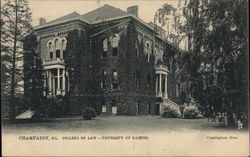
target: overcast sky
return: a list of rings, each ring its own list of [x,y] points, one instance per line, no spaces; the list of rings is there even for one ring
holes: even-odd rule
[[[102,6],[106,4],[113,6],[122,10],[126,11],[127,7],[134,5],[138,5],[139,9],[139,17],[145,21],[148,22],[153,21],[154,14],[156,10],[160,8],[163,4],[167,3],[174,4],[172,3],[177,3],[177,0],[29,0],[29,5],[33,15],[33,25],[38,25],[40,17],[44,17],[47,21],[47,22],[57,18],[68,14],[75,11],[79,13],[79,14],[83,14],[93,10]]]

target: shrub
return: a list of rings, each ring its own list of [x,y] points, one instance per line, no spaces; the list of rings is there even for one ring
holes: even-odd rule
[[[185,107],[185,108],[183,112],[184,116],[184,118],[190,119],[193,119],[198,118],[199,112],[198,108],[195,106],[189,106]]]
[[[48,98],[44,97],[40,102],[39,106],[36,107],[36,117],[40,118],[43,117],[61,117],[65,115],[66,115],[66,110],[67,112],[66,106],[67,104],[65,102],[64,97],[61,96],[60,98],[59,96],[55,98]]]
[[[162,117],[167,118],[176,118],[180,117],[181,113],[180,112],[177,108],[171,106],[167,106],[164,110],[163,115],[162,113]]]
[[[96,117],[96,112],[93,108],[89,107],[87,107],[84,111],[83,109],[82,117],[86,120],[91,120],[91,119]]]

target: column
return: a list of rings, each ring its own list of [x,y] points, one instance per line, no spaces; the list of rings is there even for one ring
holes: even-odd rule
[[[49,80],[48,78],[49,85],[48,83],[49,89],[49,95],[52,95],[52,84],[51,71],[49,69],[48,72]]]
[[[53,96],[56,95],[55,82],[55,76],[52,76],[53,85],[52,90],[52,94]]]
[[[70,89],[70,79],[68,71],[66,71],[67,81],[67,89],[65,90],[69,91]]]
[[[63,69],[62,76],[62,95],[66,94],[65,93],[65,69]]]
[[[158,92],[158,74],[156,74],[156,95]]]
[[[168,94],[167,83],[168,79],[167,81],[167,73],[165,76],[165,98],[168,98]]]
[[[159,87],[159,93],[162,98],[162,74],[160,72],[159,77],[160,77],[159,82],[160,82]]]
[[[57,88],[58,86],[57,90],[57,94],[60,94],[60,70],[61,69],[57,68]]]
[[[44,84],[43,87],[44,85],[43,96],[46,96],[46,92],[47,80],[47,75],[48,77],[47,72],[46,70],[44,73],[43,71],[43,82]]]

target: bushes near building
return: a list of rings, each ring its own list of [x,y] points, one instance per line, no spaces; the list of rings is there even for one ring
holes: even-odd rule
[[[198,118],[199,112],[200,112],[196,106],[186,106],[183,111],[183,114],[184,118],[189,119],[193,119]]]
[[[66,98],[62,96],[59,96],[55,98],[48,98],[44,97],[40,102],[39,106],[36,107],[35,114],[37,118],[41,118],[58,117],[62,117],[66,115],[67,115],[67,105],[65,100]]]
[[[91,107],[87,107],[84,111],[83,109],[82,117],[86,120],[91,120],[91,119],[96,117],[96,111]]]
[[[172,106],[167,106],[164,110],[164,111],[162,115],[162,117],[167,118],[177,118],[181,117],[181,114],[179,110]]]

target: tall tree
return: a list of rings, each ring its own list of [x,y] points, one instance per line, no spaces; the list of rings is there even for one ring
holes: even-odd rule
[[[248,54],[247,52],[248,36],[249,33],[247,27],[248,16],[247,11],[248,2],[244,0],[237,0],[221,1],[211,0],[206,6],[204,12],[208,23],[210,23],[209,28],[206,33],[204,44],[205,53],[204,53],[207,59],[203,62],[211,66],[212,71],[213,72],[209,74],[212,75],[214,80],[212,83],[218,87],[222,93],[222,106],[220,106],[222,110],[230,112],[234,112],[240,109],[243,105],[246,109],[247,101],[246,97],[248,92],[246,87],[248,83],[247,68],[248,62],[247,58]]]
[[[23,67],[24,75],[24,94],[25,98],[27,105],[26,103],[25,109],[39,110],[39,105],[40,105],[44,90],[44,80],[42,62],[40,56],[37,51],[37,46],[38,44],[36,36],[33,32],[24,38],[23,42],[24,56],[24,63]]]
[[[183,12],[184,22],[176,28],[183,32],[188,38],[188,53],[182,53],[179,62],[180,69],[180,82],[187,82],[189,87],[189,91],[196,100],[204,104],[208,104],[218,111],[224,111],[230,113],[237,112],[243,108],[247,108],[248,98],[247,100],[248,90],[247,85],[249,79],[247,73],[247,68],[249,63],[247,58],[248,54],[247,50],[248,38],[249,33],[247,27],[248,16],[247,11],[248,2],[245,0],[230,0],[226,1],[222,0],[210,0],[208,1],[190,0],[181,7]],[[169,11],[157,11],[159,15],[169,14]],[[163,16],[159,16],[161,20],[165,20]],[[179,10],[175,8],[170,10]]]
[[[1,27],[2,34],[1,37],[1,47],[5,48],[4,49],[2,53],[7,55],[10,56],[10,61],[9,63],[11,67],[10,77],[11,75],[10,84],[10,95],[11,99],[9,100],[14,100],[16,87],[17,87],[17,83],[20,75],[18,75],[22,70],[20,67],[22,59],[22,44],[21,40],[25,37],[24,36],[30,33],[32,29],[31,24],[31,14],[28,6],[28,2],[25,0],[4,0],[2,3],[1,9],[2,17],[2,21],[3,25]],[[15,116],[14,105],[12,102],[10,106],[9,112],[10,111],[9,115],[12,120]]]

